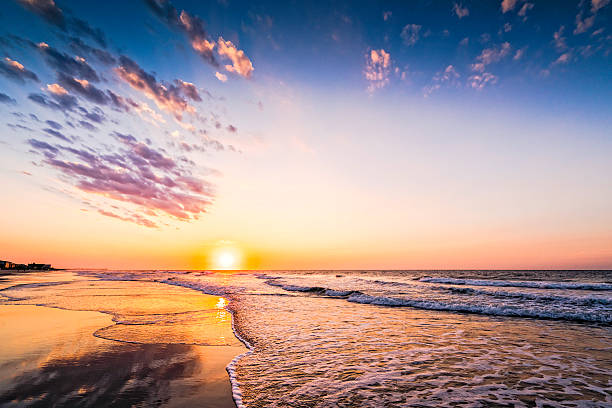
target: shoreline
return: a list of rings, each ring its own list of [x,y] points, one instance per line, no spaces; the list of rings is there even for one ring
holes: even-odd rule
[[[238,346],[231,341],[226,345],[200,344],[171,337],[166,341],[154,338],[150,341],[131,340],[122,337],[132,329],[137,330],[143,327],[155,328],[155,326],[126,323],[117,318],[120,314],[107,310],[92,310],[87,306],[77,309],[63,307],[57,304],[42,304],[31,298],[29,305],[28,300],[22,301],[17,300],[0,303],[0,313],[16,316],[30,308],[35,308],[38,312],[29,314],[28,325],[39,326],[36,321],[44,316],[68,314],[74,316],[71,312],[82,313],[94,313],[106,319],[106,324],[99,325],[93,330],[89,327],[89,333],[78,333],[79,339],[83,340],[82,335],[88,335],[101,349],[132,350],[125,356],[147,356],[153,354],[172,365],[173,359],[183,359],[193,376],[177,375],[171,378],[171,384],[177,384],[177,389],[188,388],[184,395],[169,393],[167,406],[184,405],[189,398],[204,398],[208,406],[221,407],[243,407],[232,364],[251,351],[248,344],[238,337],[233,327],[233,313],[228,309],[232,322],[222,323],[216,322],[214,327],[200,319],[196,322],[201,326],[203,321],[208,330],[219,330],[219,325],[227,324],[227,329],[241,346],[248,349],[244,352],[239,352]],[[45,334],[44,347],[62,343],[66,334],[60,331]],[[8,389],[0,389],[0,402],[13,388],[28,389],[14,379],[8,382]],[[217,301],[218,296],[206,294],[191,288],[182,288],[179,290],[192,292],[191,296],[205,297],[210,301]],[[19,339],[19,329],[9,328],[5,325],[3,333],[15,341]],[[110,338],[99,333],[109,329],[119,332],[119,338]],[[73,329],[79,332],[79,322],[84,319],[79,318],[66,326],[65,330]],[[128,290],[131,286],[124,281],[112,281],[113,287],[118,286]],[[8,359],[26,361],[25,356],[16,351]],[[160,282],[139,282],[145,287],[162,286]],[[156,377],[161,369],[152,369],[150,381],[159,381]],[[89,282],[106,282],[102,280],[97,279],[84,281],[76,280],[67,284]],[[5,383],[9,374],[0,372],[0,384]],[[94,348],[89,349],[89,356],[94,356],[103,352]],[[28,334],[22,339],[26,345],[31,342],[30,336],[35,334]],[[46,366],[39,366],[32,370],[44,372]],[[20,306],[24,308],[7,309],[2,306]],[[133,363],[147,366],[147,361]],[[7,287],[2,292],[10,291],[12,287]],[[70,376],[67,370],[63,375]],[[12,299],[9,294],[5,298]],[[70,336],[78,336],[72,332]],[[66,356],[59,356],[60,360]]]

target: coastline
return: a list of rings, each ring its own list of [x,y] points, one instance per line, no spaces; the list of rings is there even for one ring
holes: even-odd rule
[[[47,386],[65,388],[64,394],[82,401],[92,397],[99,402],[108,397],[104,391],[118,391],[95,381],[71,380],[70,366],[93,367],[89,371],[85,368],[79,369],[86,378],[97,378],[101,375],[114,385],[147,382],[147,386],[135,394],[146,400],[151,391],[164,401],[164,406],[183,406],[205,401],[208,406],[221,408],[243,406],[233,373],[232,364],[251,351],[246,343],[234,336],[233,317],[228,321],[225,316],[226,311],[204,314],[197,310],[187,310],[198,304],[205,306],[221,303],[218,296],[208,295],[189,288],[172,289],[170,299],[164,298],[168,285],[151,282],[139,282],[135,291],[133,283],[121,281],[110,282],[91,280],[80,280],[77,274],[75,280],[54,285],[16,282],[21,287],[4,286],[1,297],[10,300],[0,302],[0,313],[12,318],[3,320],[3,329],[0,333],[15,344],[32,344],[35,337],[41,346],[34,352],[26,347],[14,347],[10,354],[2,357],[3,363],[9,361],[26,366],[29,370],[15,374],[0,370],[0,401],[4,403],[52,397],[40,397],[38,387],[29,386],[31,378],[45,378],[44,373],[52,370],[57,379]],[[199,331],[206,327],[205,333],[194,332],[178,333],[172,319],[182,314],[194,314]],[[108,304],[95,304],[105,296],[112,296],[123,301],[131,297],[134,305],[122,304],[120,310],[108,310]],[[71,304],[55,293],[67,289],[85,292],[81,304]],[[140,317],[126,312],[142,311],[143,305],[139,304],[139,292],[159,308],[158,313],[152,308]],[[72,347],[83,352],[76,356],[65,351],[53,354],[47,350],[61,349],[68,339],[72,337]],[[15,291],[29,295],[40,292],[47,296],[57,296],[42,302],[34,296],[24,300],[13,296]],[[121,355],[121,364],[111,372],[99,372],[101,367],[107,367]],[[61,314],[64,325],[46,330],[44,323],[57,320]],[[182,291],[180,298],[188,298],[191,304],[175,306],[177,294]],[[116,397],[121,401],[131,401],[134,396],[120,394]],[[27,321],[27,325],[43,330],[19,328],[20,321]],[[103,292],[121,292],[130,291],[130,295],[105,295]],[[159,322],[137,321],[144,316],[145,320],[155,317]],[[85,284],[101,286],[98,293]],[[39,363],[32,363],[32,356],[37,356]],[[98,325],[85,324],[93,319]],[[230,333],[233,339],[224,339]],[[130,333],[135,334],[136,340],[132,339]],[[19,318],[26,313],[27,319]]]

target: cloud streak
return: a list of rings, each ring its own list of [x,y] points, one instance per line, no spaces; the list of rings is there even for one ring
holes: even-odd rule
[[[129,58],[125,56],[120,56],[120,66],[114,70],[119,77],[133,88],[141,92],[147,97],[155,102],[159,108],[173,114],[180,121],[184,113],[195,113],[194,107],[188,103],[184,95],[187,88],[187,94],[191,99],[202,100],[194,87],[185,86],[182,80],[178,85],[158,82],[154,75],[143,70],[139,65]]]
[[[19,62],[8,57],[6,57],[2,60],[0,60],[0,74],[4,75],[4,76],[21,83],[25,83],[26,81],[30,81],[39,82],[38,76],[33,72],[25,68],[24,65]]]
[[[63,31],[67,32],[71,32],[80,36],[85,36],[91,38],[103,47],[107,46],[105,35],[100,29],[91,27],[86,21],[76,18],[65,16],[64,12],[59,8],[53,0],[17,0],[23,7],[44,19],[48,23],[57,27]]]
[[[216,68],[221,66],[219,59],[228,59],[232,64],[225,64],[224,68],[229,72],[236,74],[245,78],[250,78],[254,69],[252,62],[246,55],[243,50],[239,50],[231,41],[227,41],[220,37],[215,41],[209,37],[202,19],[183,10],[179,12],[168,0],[145,0],[145,3],[156,16],[169,26],[182,32],[187,36],[193,49],[208,63]]]
[[[29,139],[28,143],[31,148],[43,156],[42,164],[49,166],[60,173],[82,191],[99,195],[112,200],[128,203],[136,206],[151,217],[156,217],[163,213],[182,221],[197,219],[211,205],[214,195],[212,185],[199,177],[194,177],[190,168],[167,156],[163,152],[137,140],[134,136],[128,134],[114,133],[120,147],[114,151],[100,152],[60,145],[54,145],[35,139]],[[154,221],[138,215],[139,225],[154,226]]]

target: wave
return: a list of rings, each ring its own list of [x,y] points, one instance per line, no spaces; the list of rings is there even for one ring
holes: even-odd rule
[[[471,279],[449,278],[422,277],[418,280],[421,282],[458,285],[483,286],[510,287],[520,287],[542,289],[558,289],[581,290],[606,291],[612,290],[612,284],[606,283],[593,283],[571,282],[559,282],[537,281],[516,281],[494,280],[481,280]]]
[[[350,302],[383,306],[392,306],[396,307],[401,306],[430,310],[460,312],[498,316],[521,317],[533,318],[578,321],[585,322],[604,323],[608,324],[612,323],[612,314],[592,312],[563,311],[555,308],[547,309],[531,309],[523,307],[509,306],[501,305],[497,306],[468,304],[462,303],[448,303],[437,301],[432,301],[405,299],[380,296],[372,296],[362,293],[350,295],[347,299]]]
[[[19,284],[4,288],[0,289],[0,291],[5,291],[19,289],[33,288],[50,286],[54,286],[68,284],[73,282],[69,281],[58,281],[56,282],[42,282],[22,284]]]
[[[544,319],[565,320],[608,324],[612,323],[612,314],[605,309],[577,310],[567,310],[568,304],[554,304],[533,306],[500,304],[495,305],[478,303],[444,301],[434,300],[402,298],[387,296],[373,296],[358,290],[338,290],[316,286],[304,286],[290,285],[278,280],[266,281],[267,285],[276,286],[288,291],[307,293],[336,298],[343,298],[350,302],[356,303],[390,307],[410,307],[419,309],[468,313],[497,316],[520,317]],[[609,299],[595,298],[582,299],[583,303],[589,306],[608,305]],[[579,303],[579,298],[558,297],[555,300],[560,301],[569,299],[572,307]],[[466,288],[451,288],[464,293],[478,293],[476,289]],[[531,294],[519,294],[515,295],[510,292],[502,292],[503,295],[528,298]],[[546,301],[545,297],[538,298],[534,294],[534,300]],[[550,300],[554,298],[549,296]]]
[[[456,294],[477,295],[499,298],[511,298],[537,301],[542,302],[555,302],[574,305],[583,306],[612,305],[612,298],[596,296],[567,296],[519,292],[513,292],[493,290],[492,291],[465,287],[439,286],[435,286],[430,289]]]
[[[354,293],[359,293],[358,291],[352,290],[337,290],[316,286],[306,286],[290,285],[280,281],[272,280],[267,280],[265,283],[271,286],[279,287],[284,290],[288,291],[297,292],[312,293],[330,297],[346,297]]]

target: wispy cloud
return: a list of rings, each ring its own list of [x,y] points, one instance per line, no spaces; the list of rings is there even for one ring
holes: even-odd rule
[[[498,79],[495,75],[487,72],[482,72],[484,73],[474,74],[468,78],[468,85],[472,88],[478,90],[482,90],[485,86],[490,85],[497,83]]]
[[[16,104],[16,100],[8,95],[4,94],[5,93],[0,92],[0,103],[9,104]]]
[[[163,153],[139,141],[133,135],[117,133],[115,135],[120,147],[114,151],[105,153],[59,145],[54,145],[35,139],[27,141],[33,150],[43,155],[43,164],[55,169],[68,179],[73,181],[80,190],[90,193],[94,193],[110,199],[134,204],[155,217],[159,211],[184,221],[198,218],[212,202],[213,189],[211,184],[198,177],[194,177],[189,169]]]
[[[99,77],[94,69],[84,58],[77,56],[71,56],[52,47],[48,43],[42,42],[35,45],[35,46],[43,56],[48,65],[60,72],[70,76],[79,78],[94,82],[99,82]]]
[[[511,51],[511,46],[509,42],[504,42],[498,47],[485,48],[476,58],[476,62],[471,65],[471,70],[481,72],[485,71],[486,67],[491,64],[499,61],[508,55]]]
[[[146,3],[153,12],[157,16],[168,25],[185,33],[189,39],[192,47],[203,59],[214,67],[220,67],[219,59],[228,59],[232,62],[223,66],[226,70],[246,78],[250,78],[254,69],[251,61],[246,55],[243,50],[239,50],[231,41],[226,41],[220,36],[217,41],[210,38],[205,28],[204,23],[201,18],[190,14],[184,10],[179,12],[168,0],[145,0]]]
[[[366,80],[369,82],[367,90],[371,93],[386,86],[389,82],[391,62],[390,54],[383,49],[371,50],[366,56],[366,65],[364,73]]]
[[[412,46],[416,44],[420,37],[420,33],[422,26],[415,24],[408,24],[403,27],[400,35],[402,39],[404,44],[408,46]]]
[[[85,21],[77,18],[65,16],[64,12],[59,8],[53,0],[18,0],[18,2],[30,11],[38,15],[50,24],[54,25],[64,31],[73,33],[79,36],[85,36],[90,38],[97,42],[101,46],[106,47],[107,43],[104,33],[100,29],[92,27]]]
[[[27,80],[38,82],[39,80],[35,73],[25,68],[23,64],[15,60],[6,57],[2,60],[0,60],[0,74],[5,76],[16,81],[23,83]]]
[[[566,49],[567,48],[566,39],[563,35],[564,30],[565,26],[562,25],[558,30],[553,33],[553,40],[555,47],[558,51],[562,51]]]
[[[460,76],[453,65],[448,65],[445,69],[436,73],[432,79],[432,83],[423,89],[424,95],[426,97],[430,96],[434,92],[438,90],[445,84],[457,84],[457,80]]]
[[[194,113],[196,109],[187,102],[184,96],[184,87],[171,84],[158,82],[154,75],[143,70],[136,62],[125,56],[121,56],[119,60],[121,65],[114,70],[118,76],[133,88],[141,92],[156,103],[159,108],[172,114],[180,121],[184,112]]]
[[[524,4],[523,5],[517,14],[522,17],[523,17],[524,20],[526,20],[526,15],[528,11],[534,8],[534,4],[532,3],[528,3],[528,2]]]
[[[458,3],[454,3],[453,8],[454,13],[456,14],[459,19],[469,16],[469,11],[467,7],[463,7],[462,5]]]

